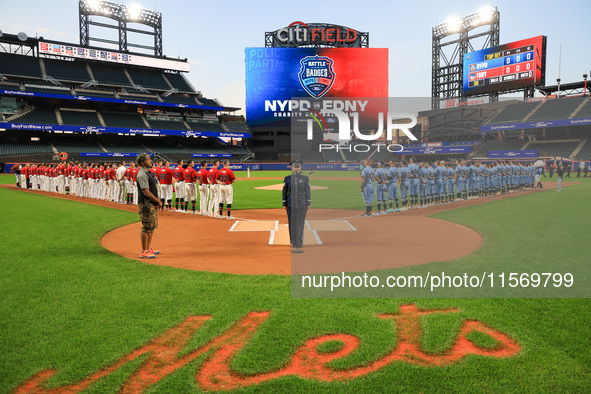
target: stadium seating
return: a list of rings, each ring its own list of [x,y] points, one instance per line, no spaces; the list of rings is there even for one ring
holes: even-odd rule
[[[348,150],[343,150],[343,153],[347,162],[362,162],[365,158],[370,156],[374,152],[376,148],[370,148],[372,149],[368,152],[355,152],[352,148],[350,153]]]
[[[576,161],[577,160],[591,161],[591,138],[588,138],[586,142],[583,146],[579,151],[575,157]]]
[[[19,84],[1,83],[0,84],[0,89],[5,90],[20,90],[20,88]]]
[[[60,110],[61,115],[63,122],[63,124],[67,125],[88,126],[95,126],[99,127],[102,126],[97,116],[96,112],[80,112],[76,111]]]
[[[488,157],[488,151],[516,150],[520,150],[526,143],[526,141],[517,139],[511,139],[507,140],[491,140],[486,142],[474,153],[473,157]]]
[[[190,156],[191,152],[190,150],[181,146],[172,146],[162,145],[150,144],[146,144],[146,147],[152,151],[159,154],[168,155],[172,154],[173,155],[183,155],[184,158]],[[146,150],[144,148],[142,151]]]
[[[111,90],[103,90],[99,91],[95,90],[81,90],[79,89],[75,91],[77,95],[87,96],[94,97],[111,98],[115,98],[114,92]]]
[[[184,75],[173,73],[164,73],[165,76],[173,87],[177,89],[182,92],[194,92],[194,91],[189,85],[183,76]]]
[[[63,143],[57,144],[53,144],[59,152],[66,152],[70,155],[79,154],[83,152],[87,152],[98,153],[104,152],[99,146],[94,144],[90,145],[90,144],[85,145],[81,144],[67,144]]]
[[[224,122],[222,123],[230,132],[243,133],[250,133],[250,130],[248,126],[245,122]]]
[[[69,61],[50,59],[43,59],[47,75],[61,81],[71,81],[86,82],[91,79],[88,73],[85,63],[74,61]]]
[[[105,85],[131,86],[131,83],[127,77],[124,72],[124,68],[120,66],[114,65],[110,65],[98,63],[91,63],[90,66],[92,72],[95,80],[99,83]]]
[[[28,56],[5,53],[0,53],[0,75],[9,75],[19,77],[25,77],[42,78],[41,70],[38,57]]]
[[[224,132],[224,131],[219,123],[214,123],[192,122],[188,122],[188,124],[191,130],[198,131],[207,131]]]
[[[574,117],[579,118],[591,117],[591,99],[587,99],[587,101],[585,104],[579,111],[576,115],[577,116]]]
[[[534,142],[528,145],[527,149],[538,149],[538,155],[541,156],[562,157],[566,158],[570,157],[574,150],[581,141],[577,140],[576,141],[564,142],[553,142],[547,143]]]
[[[497,116],[493,118],[489,124],[516,123],[520,123],[535,107],[539,105],[539,102],[532,102],[528,103],[521,103],[509,105],[502,110]]]
[[[124,94],[120,93],[119,96],[120,99],[125,100],[146,101],[155,102],[159,102],[158,98],[155,96],[144,95],[140,95]]]
[[[34,110],[21,116],[11,122],[18,123],[41,124],[46,124],[57,125],[58,123],[57,118],[55,114],[55,110],[51,108],[35,108]]]
[[[342,158],[341,153],[331,149],[332,150],[323,150],[323,155],[325,160],[329,162],[342,162],[343,160],[343,156]]]
[[[569,118],[576,108],[583,102],[584,98],[582,97],[573,97],[571,98],[565,98],[549,100],[544,103],[540,108],[536,110],[528,120],[528,122],[560,119],[565,119]]]
[[[30,92],[34,92],[49,93],[58,94],[71,95],[71,91],[70,88],[62,86],[49,85],[29,84],[25,84],[25,91]]]
[[[168,130],[182,130],[186,131],[187,129],[183,122],[170,121],[154,120],[148,120],[148,122],[153,129]]]
[[[176,95],[172,95],[165,97],[161,97],[164,102],[171,103],[180,103],[193,105],[197,105],[197,103],[193,97],[180,96]]]
[[[147,70],[131,68],[128,68],[128,73],[135,84],[146,88],[161,89],[166,91],[170,90],[170,86],[166,82],[163,77],[161,71],[151,70]]]
[[[138,153],[145,152],[146,148],[142,146],[136,145],[119,145],[107,146],[103,145],[108,152],[119,153]]]
[[[224,150],[228,153],[230,153],[236,156],[245,155],[249,153],[244,147],[236,145],[228,145],[223,147]]]
[[[199,98],[197,99],[200,104],[200,105],[207,106],[220,107],[220,105],[218,103],[211,99],[201,98]]]
[[[53,151],[49,145],[43,144],[6,144],[2,143],[4,144],[0,144],[0,156],[20,156],[42,154],[53,154]]]
[[[145,124],[142,120],[139,114],[125,113],[119,113],[101,112],[103,118],[107,127],[114,127],[135,128],[139,128],[143,129],[147,128]]]

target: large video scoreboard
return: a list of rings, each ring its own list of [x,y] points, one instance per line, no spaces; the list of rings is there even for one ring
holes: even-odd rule
[[[545,35],[535,37],[499,46],[465,54],[463,68],[463,86],[464,96],[472,95],[523,88],[523,87],[545,85],[545,61],[546,39]]]
[[[305,97],[312,101],[334,97],[388,97],[388,48],[314,48],[305,47],[301,48],[245,48],[246,99],[246,117],[250,127],[291,127],[291,106],[289,102],[292,98]]]

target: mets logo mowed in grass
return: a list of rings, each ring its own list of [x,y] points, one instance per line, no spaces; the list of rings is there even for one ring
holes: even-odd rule
[[[191,316],[149,342],[79,382],[55,387],[48,380],[59,371],[49,369],[39,372],[21,384],[14,391],[18,393],[77,393],[92,387],[94,383],[118,370],[125,365],[140,357],[146,357],[142,363],[121,386],[119,391],[125,393],[143,393],[161,380],[202,355],[203,361],[196,371],[196,382],[202,390],[212,391],[237,389],[288,376],[327,382],[351,380],[379,370],[397,361],[425,367],[445,366],[458,362],[470,354],[499,358],[511,357],[519,353],[521,348],[515,340],[481,322],[473,320],[463,320],[454,344],[442,354],[427,353],[421,347],[422,334],[420,320],[423,315],[457,313],[459,309],[420,310],[415,304],[400,305],[399,313],[376,315],[381,319],[391,319],[395,322],[397,341],[396,347],[383,357],[365,365],[346,369],[334,369],[328,364],[332,361],[346,357],[359,348],[360,340],[351,334],[329,334],[307,340],[292,356],[290,361],[280,369],[254,375],[245,375],[232,370],[231,365],[233,359],[244,347],[270,315],[270,312],[251,312],[236,323],[225,332],[204,345],[189,352],[184,352],[186,345],[211,316]],[[473,334],[487,337],[494,345],[481,347],[475,344]]]
[[[329,91],[333,84],[335,79],[335,73],[333,69],[334,61],[326,56],[316,56],[303,57],[300,62],[301,67],[298,76],[302,86],[312,97],[319,98]]]

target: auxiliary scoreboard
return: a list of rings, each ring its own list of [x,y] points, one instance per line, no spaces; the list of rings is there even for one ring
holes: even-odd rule
[[[545,61],[546,39],[545,35],[535,37],[499,46],[465,54],[463,66],[463,90],[465,96],[492,92],[512,90],[530,86],[545,85]]]

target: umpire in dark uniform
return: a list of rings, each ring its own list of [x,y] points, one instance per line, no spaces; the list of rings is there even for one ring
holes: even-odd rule
[[[292,174],[284,178],[283,195],[283,206],[286,210],[288,218],[289,227],[290,241],[292,248],[291,253],[303,253],[303,236],[306,214],[311,205],[310,185],[308,177],[301,174],[302,161],[298,160],[291,161]]]

